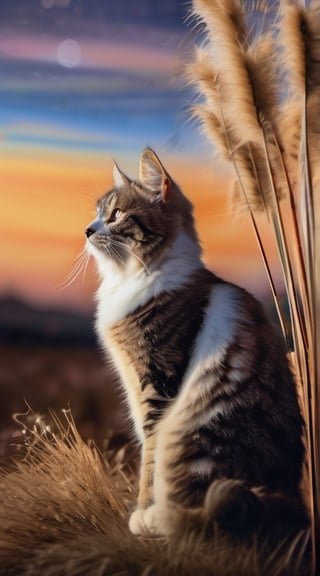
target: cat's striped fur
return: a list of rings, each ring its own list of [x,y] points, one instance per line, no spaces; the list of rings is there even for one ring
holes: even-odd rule
[[[154,152],[147,148],[140,158],[140,182],[132,182],[115,166],[114,175],[115,187],[98,202],[98,216],[86,230],[88,251],[95,256],[101,276],[101,285],[98,292],[97,329],[101,340],[114,362],[124,384],[137,434],[142,444],[142,459],[138,506],[130,520],[130,529],[136,533],[169,534],[174,523],[172,510],[202,510],[208,489],[216,479],[239,479],[247,489],[262,487],[266,493],[284,494],[298,502],[303,458],[302,432],[303,422],[298,405],[295,386],[282,345],[258,302],[244,290],[217,277],[204,267],[193,221],[192,206],[169,176]]]

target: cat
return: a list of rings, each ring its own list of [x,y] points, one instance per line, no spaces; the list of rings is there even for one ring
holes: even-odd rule
[[[97,202],[97,217],[85,230],[87,251],[95,258],[101,281],[97,294],[96,328],[102,344],[115,364],[125,390],[136,434],[142,445],[141,466],[137,507],[130,516],[129,528],[136,535],[169,535],[174,528],[177,513],[203,518],[203,510],[214,512],[216,495],[243,492],[248,502],[261,491],[265,494],[286,495],[290,501],[301,502],[299,487],[304,456],[303,441],[303,419],[299,408],[294,380],[289,367],[283,344],[266,316],[260,303],[245,290],[218,277],[204,266],[190,202],[171,178],[155,152],[148,148],[141,153],[139,181],[132,181],[114,164],[114,187]]]

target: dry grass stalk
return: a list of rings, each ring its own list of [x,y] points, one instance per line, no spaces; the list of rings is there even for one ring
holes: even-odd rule
[[[271,286],[273,285],[272,272],[260,239],[259,220],[254,216],[258,210],[265,213],[274,231],[287,297],[291,312],[291,326],[294,342],[294,367],[298,382],[302,384],[304,395],[303,407],[307,425],[314,563],[320,569],[320,348],[319,344],[320,330],[320,185],[318,162],[320,147],[319,112],[320,94],[320,5],[314,0],[306,5],[301,1],[281,0],[277,12],[271,3],[242,3],[243,15],[239,16],[239,2],[235,0],[233,10],[229,2],[226,11],[219,0],[193,0],[193,8],[196,18],[204,23],[208,38],[202,49],[200,66],[198,54],[195,64],[189,69],[189,77],[203,98],[195,113],[206,124],[205,129],[212,142],[223,142],[223,158],[233,165],[237,181],[233,204],[248,206]],[[264,24],[246,30],[245,22],[252,22],[263,13]],[[275,301],[281,317],[281,310],[273,289]],[[236,29],[236,21],[241,22],[239,35]],[[207,122],[213,112],[216,122]]]

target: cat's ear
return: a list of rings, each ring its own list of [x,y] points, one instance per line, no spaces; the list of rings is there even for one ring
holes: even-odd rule
[[[159,195],[162,201],[166,202],[172,185],[171,180],[156,154],[151,149],[147,148],[142,153],[140,158],[139,177],[141,184],[146,188]]]
[[[113,178],[114,186],[115,188],[119,188],[129,184],[130,182],[129,178],[119,169],[118,165],[114,161],[113,170]]]

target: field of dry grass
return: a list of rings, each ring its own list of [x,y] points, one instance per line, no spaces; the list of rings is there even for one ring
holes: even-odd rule
[[[214,527],[209,540],[186,525],[169,543],[160,539],[138,539],[130,533],[127,526],[129,512],[134,502],[138,452],[128,433],[129,428],[114,379],[101,354],[96,349],[51,347],[3,347],[0,371],[1,407],[1,451],[0,574],[28,576],[93,575],[192,575],[200,571],[201,575],[216,576],[246,575],[307,576],[309,568],[306,560],[301,559],[300,551],[305,549],[306,533],[275,546],[258,538],[232,540]],[[48,408],[53,409],[60,419],[60,423],[48,413]],[[62,412],[70,405],[76,426],[69,412]],[[34,412],[28,412],[24,399],[28,402]],[[96,449],[89,439],[93,439],[100,449]]]
[[[276,543],[261,536],[231,538],[212,525],[209,535],[186,524],[178,529],[169,542],[159,538],[138,538],[131,534],[127,524],[129,511],[135,498],[134,474],[126,465],[125,450],[109,452],[105,457],[91,445],[84,443],[76,429],[69,412],[54,422],[55,432],[40,425],[31,425],[25,433],[29,446],[24,452],[24,459],[0,476],[0,574],[4,576],[63,576],[181,576],[199,575],[208,576],[310,576],[310,567],[305,553],[309,535],[304,531]]]
[[[59,411],[70,407],[82,437],[86,439],[93,439],[100,449],[104,449],[104,444],[110,433],[117,434],[120,443],[122,435],[125,442],[128,438],[128,426],[121,400],[121,393],[115,383],[115,378],[112,372],[107,366],[102,353],[95,348],[39,346],[11,346],[1,345],[0,381],[1,400],[0,411],[0,459],[16,452],[15,446],[19,444],[22,428],[14,419],[25,421],[24,417],[18,415],[28,412],[27,403],[34,412],[43,415],[47,414],[49,409]]]

